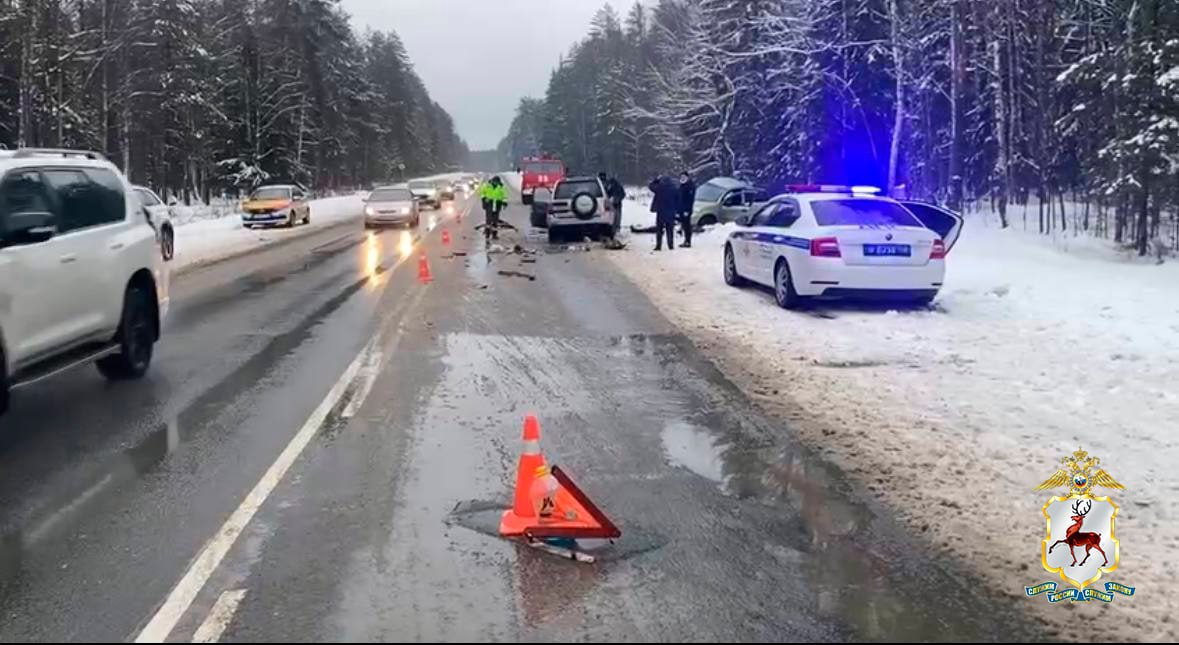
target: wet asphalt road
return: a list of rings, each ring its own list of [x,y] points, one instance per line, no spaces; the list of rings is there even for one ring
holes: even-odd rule
[[[548,247],[539,234],[507,234],[503,242],[541,251],[534,264],[510,254],[486,253],[471,216],[419,232],[434,278],[428,286],[417,282],[417,251],[403,261],[398,230],[365,235],[358,222],[188,274],[174,284],[174,311],[147,380],[109,385],[87,368],[19,392],[0,438],[0,640],[134,640],[261,478],[306,426],[314,434],[167,633],[185,642],[217,623],[223,641],[404,640],[1012,640],[1038,637],[1016,605],[972,586],[951,564],[930,560],[921,541],[898,532],[883,510],[865,504],[838,473],[794,445],[789,430],[765,419],[600,254]],[[494,537],[495,509],[510,500],[523,416],[538,414],[546,457],[565,468],[623,529],[623,538],[592,565],[573,564]],[[331,391],[343,392],[319,423],[306,424]],[[505,218],[523,227],[527,213],[514,205]],[[231,613],[210,612],[228,597],[240,601]],[[448,249],[439,242],[442,227],[455,239]]]

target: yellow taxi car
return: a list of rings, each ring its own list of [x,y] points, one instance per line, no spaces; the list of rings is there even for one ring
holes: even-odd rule
[[[280,225],[291,227],[300,222],[310,224],[310,205],[307,193],[298,185],[267,185],[256,188],[241,204],[243,227],[249,228]]]

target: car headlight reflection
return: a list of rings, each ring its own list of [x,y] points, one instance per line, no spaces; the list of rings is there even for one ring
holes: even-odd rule
[[[399,253],[403,258],[408,257],[412,254],[414,244],[412,234],[408,231],[402,231],[399,242]]]

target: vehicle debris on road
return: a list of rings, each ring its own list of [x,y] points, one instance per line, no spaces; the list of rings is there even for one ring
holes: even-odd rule
[[[520,277],[525,278],[531,281],[535,281],[537,276],[517,271],[509,270],[499,270],[498,273],[499,275],[512,277]]]

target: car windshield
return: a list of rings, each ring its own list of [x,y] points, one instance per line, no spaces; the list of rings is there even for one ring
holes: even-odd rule
[[[582,192],[587,192],[595,197],[602,197],[601,185],[595,180],[584,180],[586,181],[563,182],[557,185],[554,197],[557,199],[570,199],[575,195]]]
[[[413,190],[427,190],[434,189],[434,185],[430,182],[422,181],[413,181],[409,183],[409,188]]]
[[[696,200],[704,202],[717,202],[728,189],[712,183],[706,183],[698,187],[696,194]]]
[[[412,201],[412,195],[409,190],[401,188],[385,188],[374,190],[369,197],[369,201],[377,202]]]
[[[140,188],[136,188],[135,191],[142,205],[147,206],[155,206],[160,204],[161,202],[151,191]]]
[[[558,162],[541,162],[539,163],[528,163],[523,166],[523,172],[530,174],[560,174],[562,171],[562,165]]]
[[[291,195],[291,189],[288,187],[262,187],[253,192],[250,199],[255,200],[264,200],[289,199]]]
[[[898,204],[883,200],[855,199],[847,199],[812,201],[811,205],[817,224],[821,226],[902,226],[921,227],[920,222],[908,211]]]

